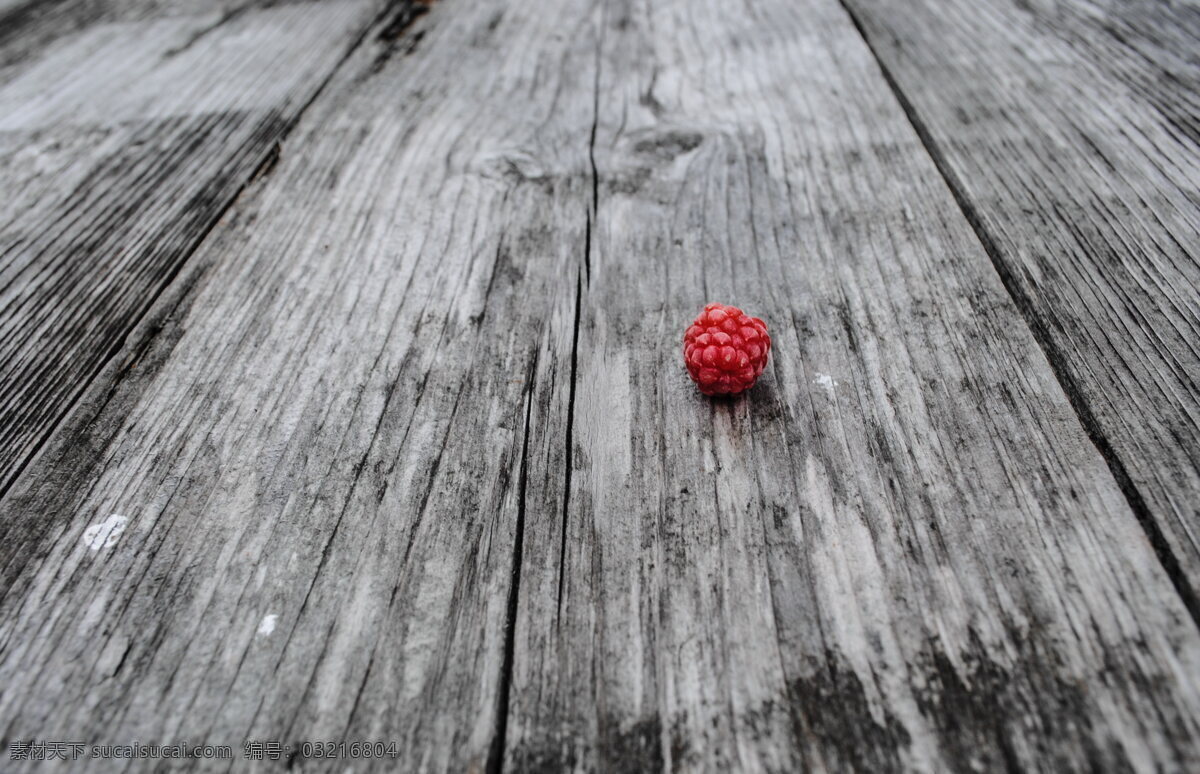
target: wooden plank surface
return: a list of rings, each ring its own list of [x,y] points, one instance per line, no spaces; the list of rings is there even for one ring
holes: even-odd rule
[[[595,148],[598,202],[581,307],[572,416],[534,431],[569,444],[568,476],[561,455],[531,456],[506,760],[512,771],[995,771],[1188,770],[1200,765],[1197,632],[1099,454],[1090,444],[1050,368],[848,16],[836,2],[729,2],[604,3]],[[775,344],[767,376],[745,400],[701,400],[680,366],[681,331],[706,299],[738,304],[769,321]]]
[[[446,1],[418,19],[410,6],[372,28],[283,142],[279,160],[237,198],[43,452],[0,500],[0,731],[6,743],[28,738],[241,744],[243,740],[397,742],[395,761],[292,760],[293,770],[472,771],[1188,770],[1200,766],[1200,633],[937,166],[848,15],[835,0],[769,0],[740,8],[710,0]],[[756,391],[737,401],[708,401],[693,390],[679,361],[681,332],[706,299],[739,303],[769,321],[776,343],[771,367]],[[84,91],[41,100],[27,62],[0,90],[24,121],[100,120]],[[149,77],[147,99],[95,84],[131,117],[174,122],[192,71]],[[79,36],[55,38],[55,69],[109,46],[99,27],[82,23]],[[249,12],[233,47],[292,28],[287,6]],[[272,81],[233,90],[249,117],[293,88]],[[21,189],[35,211],[41,190],[33,177]],[[91,760],[70,770],[113,771],[114,762]],[[80,135],[72,152],[85,159],[98,145]],[[64,158],[61,175],[87,172]]]
[[[406,33],[389,23],[374,31],[303,118],[270,175],[244,194],[193,260],[209,266],[142,361],[150,373],[119,381],[98,417],[25,474],[2,504],[6,592],[0,602],[0,713],[5,739],[69,737],[97,741],[187,739],[240,746],[245,738],[300,742],[372,740],[397,743],[400,757],[375,764],[390,771],[483,771],[496,743],[506,639],[534,361],[543,338],[571,336],[576,270],[583,258],[591,191],[587,147],[593,112],[593,46],[579,43],[593,29],[583,8],[490,3],[463,4]],[[351,762],[308,761],[302,770],[344,769]],[[78,460],[80,447],[95,449],[93,459]]]
[[[375,0],[340,0],[187,14],[104,13],[105,3],[23,6],[2,17],[4,69],[0,70],[0,205],[0,492],[5,490],[152,303],[252,174],[269,159],[277,143],[379,11]],[[78,17],[83,27],[67,35],[60,30]]]
[[[989,0],[847,0],[968,213],[982,235],[1000,274],[1028,317],[1080,413],[1155,541],[1194,618],[1200,618],[1200,311],[1200,9],[1194,3]]]

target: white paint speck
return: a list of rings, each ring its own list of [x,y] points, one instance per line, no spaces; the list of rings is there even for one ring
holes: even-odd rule
[[[97,552],[110,547],[116,543],[119,537],[125,530],[128,520],[125,516],[118,514],[112,514],[105,521],[89,526],[84,532],[82,538],[85,545],[90,549]]]
[[[835,387],[839,384],[831,375],[818,372],[816,377],[813,381],[813,383],[821,387],[827,391],[831,397],[835,395]]]
[[[258,635],[269,636],[275,629],[278,617],[276,614],[267,614],[262,620],[258,629]]]

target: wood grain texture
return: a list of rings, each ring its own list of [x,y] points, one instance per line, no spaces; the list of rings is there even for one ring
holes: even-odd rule
[[[1200,618],[1200,301],[1200,9],[1192,3],[991,0],[987,2],[847,0],[905,101],[1010,289],[1028,317],[1080,413],[1147,526],[1194,617]]]
[[[0,78],[0,184],[6,195],[0,205],[0,491],[4,491],[79,396],[250,177],[270,158],[276,144],[378,12],[375,0],[342,0],[258,9],[109,21],[103,19],[24,54]],[[32,19],[7,19],[5,31],[25,29],[16,40],[38,39],[37,28],[58,18],[51,4],[29,9]],[[87,3],[61,8],[61,12],[84,13]]]
[[[982,245],[846,11],[834,0],[769,0],[742,7],[710,0],[445,1],[420,18],[406,6],[371,30],[283,142],[279,160],[228,209],[64,425],[0,503],[0,735],[5,743],[25,738],[241,744],[243,740],[397,742],[396,761],[291,760],[295,771],[764,771],[1189,770],[1200,766],[1200,634]],[[134,132],[191,138],[216,154],[224,122],[255,122],[295,92],[274,80],[243,84],[226,105],[186,90],[199,76],[187,68],[148,78],[145,98],[95,83],[117,115],[112,143],[87,93],[68,89],[46,103],[30,85],[36,67],[67,67],[97,50],[133,71],[141,58],[85,23],[85,32],[0,81],[6,119],[69,128],[70,154],[55,167],[86,193],[91,168],[158,171],[132,148]],[[704,300],[736,302],[768,320],[776,343],[769,372],[751,394],[731,402],[701,398],[681,368],[681,334]],[[220,24],[250,23],[243,45],[304,23],[284,7],[240,13]],[[44,178],[5,164],[26,200],[15,212],[38,212]],[[211,37],[184,18],[152,21],[175,30],[182,56]]]
[[[314,0],[205,0],[201,3],[191,0],[0,0],[0,85],[20,75],[28,64],[38,60],[50,46],[99,25],[153,22],[169,18],[202,16],[210,19],[209,30],[214,29],[252,11],[286,5],[310,3]]]
[[[506,637],[520,525],[532,372],[557,373],[536,356],[556,336],[569,344],[591,192],[587,147],[592,115],[594,46],[577,39],[594,29],[580,7],[486,2],[436,9],[407,31],[386,22],[356,51],[285,142],[276,168],[242,196],[192,260],[206,267],[133,372],[118,379],[96,418],[30,468],[0,505],[6,582],[0,604],[0,725],[5,740],[66,737],[94,742],[177,739],[240,746],[244,739],[279,740],[297,749],[304,740],[396,742],[400,757],[373,764],[386,771],[480,771],[497,758]],[[300,761],[298,771],[344,770],[352,761]],[[112,771],[112,762],[86,761],[96,771]]]
[[[1085,434],[1039,348],[847,14],[836,2],[679,2],[603,3],[594,144],[597,200],[573,358],[577,371],[568,418],[533,427],[505,762],[512,771],[995,771],[1188,770],[1200,765],[1200,638],[1106,465]],[[775,344],[767,375],[745,398],[727,402],[701,399],[681,366],[683,329],[707,300],[739,304],[768,321]],[[536,454],[547,437],[566,452]]]

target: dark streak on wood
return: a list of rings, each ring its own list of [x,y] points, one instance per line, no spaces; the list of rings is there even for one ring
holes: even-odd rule
[[[102,14],[102,4],[93,2],[78,2],[74,0],[28,0],[0,13],[0,68],[10,67],[44,47],[53,40],[96,21]]]
[[[372,72],[379,72],[398,51],[403,57],[412,54],[424,36],[424,30],[416,30],[408,34],[412,25],[428,12],[434,0],[399,0],[393,4],[390,18],[378,33],[378,41],[386,44],[378,54],[372,67]]]
[[[203,27],[190,34],[182,43],[165,51],[163,55],[165,59],[176,57],[189,49],[205,37],[220,29],[225,25],[237,19],[252,8],[245,6],[238,6],[225,11],[220,17],[211,24]]]

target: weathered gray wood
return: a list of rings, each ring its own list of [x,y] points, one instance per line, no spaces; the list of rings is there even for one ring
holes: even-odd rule
[[[253,173],[270,158],[276,144],[380,10],[377,0],[341,0],[177,15],[105,14],[103,3],[29,5],[10,10],[3,20],[0,55],[17,60],[0,72],[0,275],[0,493],[7,487],[89,383]],[[72,33],[67,18],[90,22]],[[32,45],[49,36],[54,41],[39,48]]]
[[[0,729],[5,739],[172,740],[239,745],[245,740],[376,740],[398,743],[399,758],[373,764],[385,771],[483,771],[500,735],[507,621],[522,512],[527,427],[537,353],[556,337],[569,344],[592,191],[587,151],[593,111],[594,27],[582,4],[481,2],[439,7],[403,35],[387,23],[348,61],[283,145],[277,167],[242,196],[192,259],[206,269],[141,361],[148,371],[118,378],[98,417],[30,466],[0,505],[6,580],[0,606]],[[300,770],[357,770],[370,764],[343,760],[305,762]],[[537,372],[569,379],[568,364],[541,363]],[[110,771],[112,763],[89,761],[91,770]]]
[[[1200,766],[1200,638],[1103,460],[1089,441],[1043,355],[846,13],[836,2],[783,0],[740,4],[665,0],[604,3],[594,147],[598,200],[581,300],[570,416],[539,426],[537,406],[569,389],[539,378],[530,446],[525,530],[505,755],[512,771],[802,771],[1190,770]],[[743,399],[726,402],[701,398],[682,369],[680,344],[685,326],[706,300],[740,304],[769,323],[776,347],[764,381]],[[563,349],[551,349],[538,362],[564,362]]]
[[[66,425],[0,503],[0,733],[5,741],[35,738],[233,744],[249,739],[397,741],[398,761],[297,761],[300,770],[793,770],[1188,769],[1198,766],[1200,639],[1113,478],[849,18],[833,0],[772,0],[740,8],[717,2],[506,2],[444,3],[412,29],[409,9],[372,32],[283,143],[280,160],[226,214]],[[771,369],[754,393],[731,403],[701,398],[683,373],[679,337],[707,299],[738,302],[769,320],[776,342]],[[23,115],[89,115],[87,94],[42,107],[17,74],[0,90]],[[142,105],[105,91],[139,117],[179,104],[176,72]],[[277,93],[269,81],[244,91],[248,98]]]
[[[0,0],[0,85],[20,75],[28,64],[39,59],[50,45],[98,25],[141,23],[169,18],[201,15],[209,18],[212,24],[210,31],[254,10],[290,4],[306,4],[312,0],[181,0]]]
[[[1200,11],[1194,3],[992,0],[848,0],[962,203],[988,245],[994,262],[1033,326],[1080,413],[1147,526],[1194,617],[1200,618],[1200,63]]]

